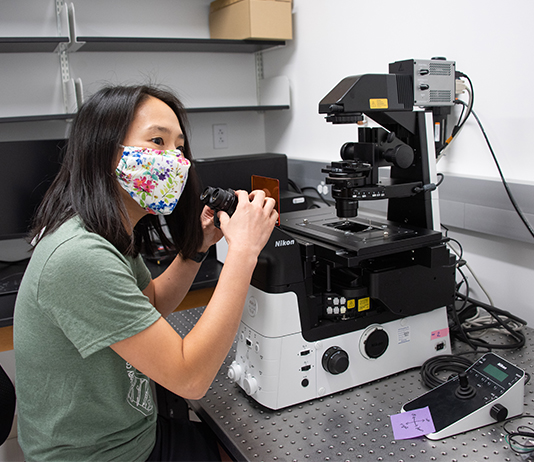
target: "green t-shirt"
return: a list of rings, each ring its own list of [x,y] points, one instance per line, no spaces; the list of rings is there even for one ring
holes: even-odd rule
[[[150,280],[150,273],[141,258],[126,258],[110,243],[99,235],[86,231],[77,217],[68,221],[36,246],[20,287],[15,308],[14,325],[19,441],[27,461],[95,461],[120,460],[129,461],[146,460],[155,442],[157,411],[154,406],[149,380],[112,350],[110,345],[141,332],[161,317],[142,292]]]

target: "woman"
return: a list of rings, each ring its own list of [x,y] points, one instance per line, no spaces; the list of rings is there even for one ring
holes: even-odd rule
[[[250,280],[260,252],[270,236],[277,217],[273,201],[262,192],[237,191],[238,205],[232,217],[219,211],[220,230],[213,225],[213,212],[200,206],[187,135],[184,109],[172,93],[148,86],[120,86],[101,89],[82,106],[73,125],[61,170],[46,196],[36,216],[32,237],[36,245],[20,288],[15,309],[14,340],[17,367],[16,386],[18,398],[19,440],[27,461],[36,460],[177,460],[168,446],[179,441],[177,451],[187,461],[191,456],[183,445],[190,441],[194,454],[197,434],[171,435],[174,430],[157,418],[148,378],[183,398],[198,399],[205,394],[228,352],[238,328]],[[183,340],[164,318],[176,308],[187,293],[207,250],[224,235],[228,243],[228,253],[214,293],[199,322]],[[154,232],[165,246],[171,247],[179,254],[160,277],[152,280],[139,252],[154,249]],[[162,232],[158,215],[166,215],[173,242]]]

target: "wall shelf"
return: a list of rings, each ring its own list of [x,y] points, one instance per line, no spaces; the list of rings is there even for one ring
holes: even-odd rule
[[[89,52],[213,52],[240,53],[253,53],[285,45],[286,41],[260,40],[232,40],[210,39],[169,38],[149,37],[145,38],[133,37],[97,37],[81,36],[76,38],[76,42],[79,46],[76,51]],[[57,51],[59,44],[68,45],[70,41],[69,37],[0,37],[0,53],[49,53]]]
[[[255,93],[252,85],[243,85],[244,97],[235,98],[236,92],[230,92],[230,96],[223,92],[226,98],[219,107],[198,107],[206,101],[210,104],[210,99],[205,97],[191,104],[196,107],[185,108],[190,113],[237,112],[260,112],[289,109],[289,83],[287,79],[282,82],[278,78],[263,79],[262,51],[285,46],[286,40],[236,40],[201,38],[144,37],[120,36],[90,36],[77,33],[74,5],[66,2],[57,14],[57,36],[46,35],[38,36],[0,36],[0,53],[11,54],[8,60],[13,62],[12,69],[19,65],[18,58],[26,70],[30,69],[34,60],[12,56],[17,54],[38,53],[40,61],[47,60],[45,55],[54,53],[59,55],[59,73],[64,110],[55,100],[52,107],[48,100],[41,102],[49,96],[57,98],[57,91],[48,92],[50,88],[58,83],[50,84],[50,77],[57,79],[48,66],[48,80],[43,83],[43,91],[34,91],[34,98],[43,106],[51,107],[50,113],[23,116],[10,114],[6,109],[9,105],[2,108],[5,112],[0,117],[0,124],[32,122],[61,121],[69,121],[83,102],[83,88],[86,77],[90,85],[102,77],[87,69],[86,61],[95,59],[85,53],[102,53],[143,52],[147,53],[164,52],[204,53],[235,54],[225,58],[223,62],[227,71],[223,78],[236,88],[236,76],[247,84],[255,77]],[[250,60],[245,56],[236,55],[254,54],[255,73],[238,71]],[[173,75],[174,70],[156,63],[147,72],[159,72],[163,75]],[[94,66],[102,66],[106,63],[112,62],[111,68],[116,65],[116,59],[106,56]],[[128,69],[129,59],[121,54],[121,64]],[[72,78],[71,63],[83,64],[74,67],[74,73],[79,72],[76,78]],[[14,108],[19,102],[7,99]],[[12,81],[17,85],[19,80],[13,75]],[[217,74],[216,78],[219,84],[222,76]],[[185,92],[190,94],[191,90],[187,86]],[[34,111],[40,111],[35,103]],[[113,70],[116,75],[121,73]],[[32,75],[26,71],[25,75]]]
[[[240,106],[212,107],[186,108],[186,113],[203,113],[226,112],[249,112],[254,111],[258,112],[269,111],[286,110],[291,109],[289,105],[266,105],[262,106]],[[39,122],[59,120],[68,120],[72,119],[77,115],[74,113],[70,113],[68,114],[59,114],[37,115],[26,116],[4,117],[0,117],[0,124],[7,123],[34,122]]]
[[[47,53],[55,52],[60,44],[65,44],[69,43],[69,37],[0,37],[0,53]]]
[[[186,108],[186,113],[202,113],[225,112],[235,112],[258,111],[267,111],[282,110],[286,110],[290,109],[290,105],[260,105],[258,106],[241,106],[213,107],[191,108]]]
[[[30,122],[52,121],[55,120],[68,120],[73,118],[76,114],[70,113],[72,114],[56,114],[36,115],[22,116],[4,117],[0,117],[0,123],[7,123]]]
[[[75,41],[81,45],[77,50],[79,52],[216,52],[239,53],[253,53],[276,47],[285,45],[285,41],[243,40],[201,39],[175,38],[159,38],[119,37],[94,37],[78,36]]]

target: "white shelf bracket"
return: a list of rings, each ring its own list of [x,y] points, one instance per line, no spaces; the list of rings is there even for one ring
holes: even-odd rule
[[[257,102],[258,106],[290,106],[290,90],[289,79],[284,76],[273,77],[265,79],[264,75],[263,56],[263,52],[259,51],[255,53],[256,81],[256,86]]]
[[[64,7],[64,0],[55,0],[56,12],[56,16],[57,32],[58,36],[62,36],[63,31],[67,32],[66,22],[67,20],[66,15],[66,11]]]
[[[58,54],[60,62],[61,78],[64,106],[65,113],[76,113],[79,107],[82,103],[82,84],[80,79],[75,80],[71,78],[69,58],[69,53],[76,51],[84,44],[76,41],[75,18],[74,5],[71,3],[65,4],[64,0],[56,0],[57,27],[59,36],[68,33],[69,43],[61,43],[56,50]]]
[[[263,60],[263,55],[262,51],[256,51],[255,54],[255,58],[256,80],[256,88],[257,104],[260,105],[261,103],[261,83],[264,79]]]
[[[68,29],[69,39],[68,52],[75,52],[85,44],[85,42],[79,42],[77,39],[76,23],[75,14],[75,8],[73,3],[71,1],[66,8],[67,25]]]

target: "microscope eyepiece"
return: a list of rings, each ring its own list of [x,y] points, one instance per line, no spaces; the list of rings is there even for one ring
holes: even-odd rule
[[[217,213],[219,211],[224,211],[230,216],[234,213],[237,206],[238,201],[237,197],[232,189],[215,188],[208,185],[203,192],[200,197],[201,202],[209,207]]]

